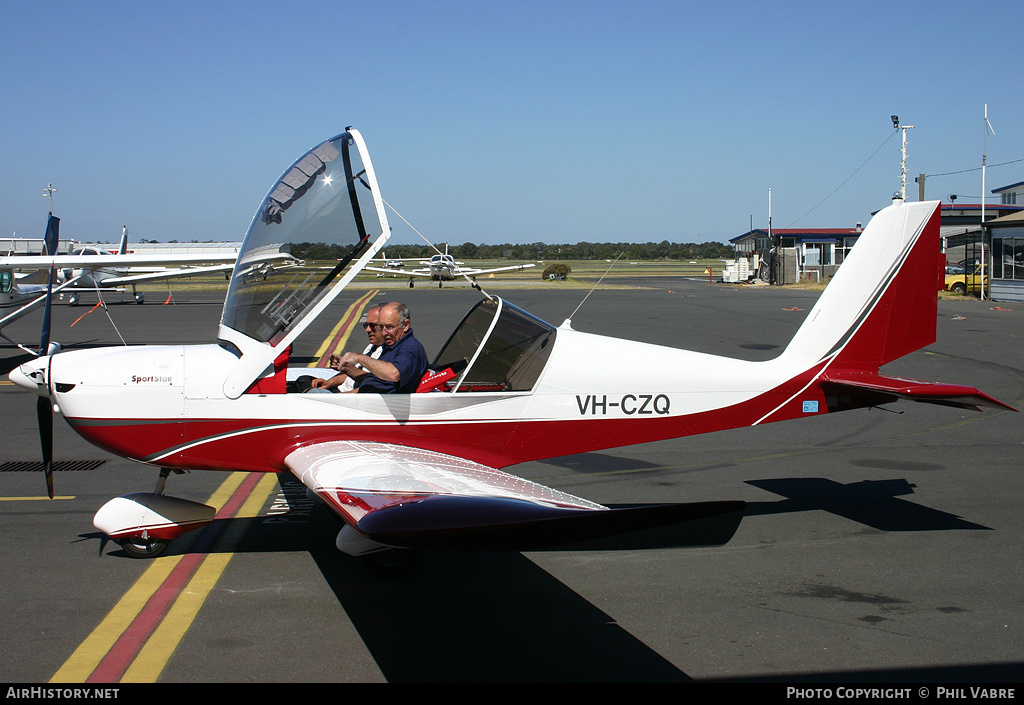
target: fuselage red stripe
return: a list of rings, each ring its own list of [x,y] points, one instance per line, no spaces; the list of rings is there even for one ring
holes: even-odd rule
[[[799,417],[828,411],[824,394],[816,379],[821,369],[816,367],[763,394],[731,406],[687,415],[637,418],[499,419],[456,422],[420,420],[403,423],[268,419],[154,420],[141,424],[136,420],[69,420],[79,433],[93,443],[118,454],[165,467],[218,470],[231,469],[259,472],[285,471],[284,458],[302,445],[343,440],[386,442],[455,455],[495,468],[558,455],[566,455]],[[807,412],[807,401],[815,411]]]

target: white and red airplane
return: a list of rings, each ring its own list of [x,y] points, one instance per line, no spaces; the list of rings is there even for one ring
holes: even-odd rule
[[[352,129],[317,146],[291,167],[262,202],[250,227],[224,303],[217,344],[126,347],[63,352],[29,361],[9,375],[13,382],[38,393],[45,462],[51,457],[46,430],[52,405],[80,435],[107,451],[160,468],[163,477],[175,470],[234,470],[294,474],[345,520],[337,548],[353,555],[394,554],[394,549],[529,549],[590,546],[615,547],[717,545],[730,539],[745,509],[742,502],[655,505],[613,509],[506,474],[502,469],[526,461],[868,407],[904,399],[968,408],[1008,407],[972,387],[892,378],[879,373],[880,366],[935,341],[939,258],[938,203],[897,201],[876,215],[785,351],[773,360],[753,362],[595,335],[547,323],[504,300],[486,295],[458,325],[432,365],[444,385],[407,395],[287,393],[288,357],[293,342],[382,248],[391,233],[363,138]],[[158,555],[172,538],[212,520],[213,508],[164,495],[162,481],[155,493],[133,493],[113,500],[98,511],[93,523],[135,555]],[[245,262],[263,252],[284,250],[289,242],[346,242],[349,252],[330,273],[300,281],[275,271],[265,280],[248,277]],[[624,375],[607,375],[607,360],[643,361]]]
[[[474,282],[477,275],[520,270],[535,267],[534,263],[525,263],[485,269],[477,267],[466,267],[464,262],[457,261],[454,256],[448,253],[448,246],[446,243],[444,253],[438,252],[427,259],[417,258],[393,259],[381,258],[385,263],[384,268],[368,264],[363,270],[377,272],[379,277],[386,274],[410,276],[410,287],[414,286],[412,277],[422,277],[437,282],[440,288],[444,281],[455,281],[459,276]],[[419,268],[404,270],[406,261],[415,261],[424,266]]]

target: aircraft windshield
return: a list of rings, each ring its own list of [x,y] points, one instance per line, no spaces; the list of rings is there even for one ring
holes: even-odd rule
[[[438,369],[448,366],[460,369],[464,368],[455,391],[529,391],[537,381],[550,353],[557,329],[525,311],[500,299],[480,301],[462,321],[438,355],[432,367]]]
[[[276,183],[261,205],[247,233],[234,269],[220,323],[261,342],[273,343],[298,323],[355,256],[382,231],[357,146],[347,132],[315,147],[294,164]],[[330,272],[268,265],[266,257],[282,252],[288,253],[297,243],[339,245],[344,255]]]

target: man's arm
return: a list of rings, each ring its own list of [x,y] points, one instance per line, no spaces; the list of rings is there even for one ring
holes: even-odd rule
[[[380,360],[361,353],[349,352],[341,356],[339,370],[357,379],[368,374],[390,383],[399,383],[401,375],[397,367],[392,363]],[[356,365],[363,367],[360,370]]]
[[[311,388],[332,390],[340,386],[348,379],[348,374],[340,373],[328,379],[314,377],[311,383]]]

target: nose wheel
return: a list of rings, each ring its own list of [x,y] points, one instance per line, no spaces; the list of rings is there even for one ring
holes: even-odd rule
[[[118,542],[124,552],[133,558],[149,559],[157,557],[164,553],[170,541],[152,538],[133,537],[129,538],[119,539]]]

